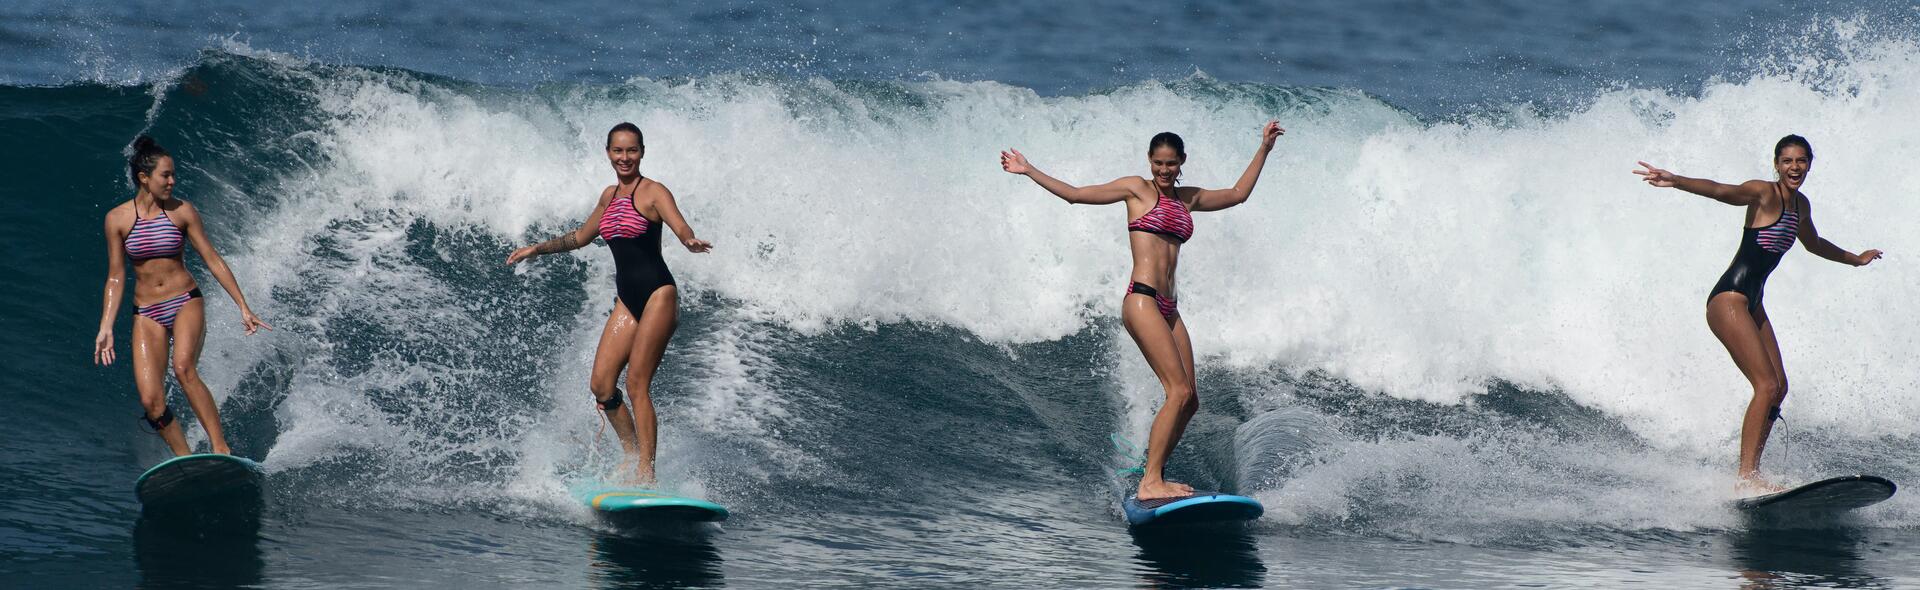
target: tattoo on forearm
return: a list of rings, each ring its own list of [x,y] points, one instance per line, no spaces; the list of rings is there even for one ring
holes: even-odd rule
[[[578,247],[577,240],[573,232],[569,232],[540,244],[535,248],[535,252],[539,254],[548,254],[573,250]]]

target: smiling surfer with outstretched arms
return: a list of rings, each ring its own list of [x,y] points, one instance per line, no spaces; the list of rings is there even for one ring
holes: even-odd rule
[[[1190,485],[1165,480],[1164,469],[1187,424],[1198,408],[1192,347],[1187,328],[1177,306],[1176,268],[1181,247],[1193,236],[1192,212],[1222,210],[1248,201],[1275,142],[1285,131],[1274,121],[1261,127],[1257,151],[1236,184],[1224,190],[1177,186],[1186,157],[1183,140],[1175,133],[1160,133],[1150,140],[1148,154],[1150,177],[1128,176],[1100,185],[1075,186],[1043,173],[1015,149],[999,154],[1003,171],[1025,176],[1067,203],[1097,205],[1125,203],[1133,267],[1122,305],[1122,321],[1162,385],[1166,399],[1152,423],[1142,476],[1135,495],[1141,501],[1186,497],[1195,493]]]
[[[1735,185],[1681,176],[1639,161],[1643,169],[1634,171],[1652,186],[1676,188],[1746,209],[1743,235],[1733,261],[1709,295],[1706,307],[1707,323],[1752,387],[1752,397],[1742,423],[1738,470],[1742,492],[1770,492],[1782,489],[1759,474],[1759,460],[1788,390],[1788,382],[1772,324],[1762,300],[1765,281],[1796,241],[1817,257],[1862,267],[1881,257],[1879,249],[1853,254],[1820,236],[1813,220],[1810,200],[1800,190],[1811,168],[1814,156],[1808,141],[1797,135],[1784,136],[1775,145],[1773,164],[1777,177],[1776,181],[1751,180]]]
[[[614,259],[616,296],[598,343],[589,382],[590,393],[634,462],[633,483],[652,484],[655,478],[656,423],[650,385],[668,344],[678,325],[677,286],[661,255],[662,233],[670,228],[688,251],[704,254],[712,245],[696,237],[666,186],[640,173],[639,166],[646,152],[639,127],[623,121],[608,132],[605,149],[617,183],[604,189],[583,225],[540,244],[515,249],[505,260],[510,265],[541,255],[572,251],[603,237]],[[631,398],[627,398],[616,385],[623,369]]]

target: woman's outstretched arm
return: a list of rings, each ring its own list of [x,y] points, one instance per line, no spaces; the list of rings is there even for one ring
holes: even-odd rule
[[[663,222],[672,230],[684,246],[691,252],[702,253],[709,251],[711,247],[710,243],[695,237],[694,231],[687,222],[677,206],[677,202],[669,189],[663,185],[656,183],[662,193],[656,202],[656,206]]]
[[[1655,167],[1645,162],[1637,162],[1645,169],[1633,171],[1650,185],[1663,188],[1670,187],[1714,199],[1731,205],[1748,206],[1759,203],[1764,197],[1771,183],[1760,180],[1753,180],[1737,185],[1724,184],[1705,179],[1683,177],[1666,170]]]
[[[1863,266],[1883,256],[1881,251],[1871,249],[1858,254],[1854,254],[1834,244],[1820,235],[1813,221],[1809,199],[1801,198],[1798,203],[1801,214],[1798,230],[1802,242],[1807,251],[1825,259],[1855,266]]]
[[[1000,153],[1003,170],[1015,174],[1025,175],[1045,189],[1069,203],[1102,205],[1119,202],[1134,194],[1137,186],[1145,183],[1139,177],[1125,177],[1100,185],[1077,187],[1049,176],[1030,164],[1018,150],[1009,149]]]
[[[514,250],[505,261],[508,266],[536,256],[569,251],[583,247],[597,237],[601,219],[615,191],[612,186],[604,191],[592,212],[579,228],[562,234],[539,244],[524,247]]]
[[[237,280],[206,234],[203,221],[191,204],[183,201],[177,209],[184,230],[188,238],[207,266],[209,271],[223,287],[238,307],[246,334],[252,335],[260,328],[272,329],[252,312]]]
[[[1226,189],[1202,189],[1198,191],[1193,209],[1197,211],[1215,211],[1238,205],[1248,200],[1260,176],[1277,138],[1286,132],[1276,121],[1268,121],[1261,130],[1261,141],[1251,162],[1233,187]]]

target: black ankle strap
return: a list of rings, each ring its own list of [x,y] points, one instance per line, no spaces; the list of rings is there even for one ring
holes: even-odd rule
[[[147,416],[143,413],[140,417],[156,434],[168,426],[176,419],[171,407],[166,407],[161,415],[156,418]]]

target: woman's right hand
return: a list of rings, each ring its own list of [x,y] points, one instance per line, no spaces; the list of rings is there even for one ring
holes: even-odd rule
[[[1637,170],[1633,173],[1642,176],[1645,181],[1652,186],[1664,188],[1675,186],[1677,176],[1666,170],[1657,168],[1643,161],[1637,163],[1646,170]]]
[[[531,258],[536,255],[536,246],[527,246],[515,250],[507,257],[506,264],[510,266],[524,260]]]
[[[1010,149],[1000,153],[1002,168],[1007,172],[1014,174],[1025,175],[1031,172],[1032,168],[1025,157],[1016,150]]]
[[[113,334],[111,328],[105,328],[98,332],[95,341],[94,357],[96,364],[103,365],[109,365],[114,361],[113,348]]]

